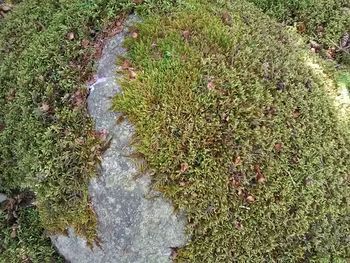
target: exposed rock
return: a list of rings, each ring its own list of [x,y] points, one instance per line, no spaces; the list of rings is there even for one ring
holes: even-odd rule
[[[90,86],[90,94],[88,100],[88,106],[90,114],[94,118],[97,131],[106,130],[112,137],[110,148],[103,154],[101,176],[92,180],[89,189],[90,194],[99,222],[98,231],[101,242],[100,246],[94,246],[92,251],[87,245],[85,240],[75,235],[73,229],[68,230],[69,236],[53,236],[52,241],[62,256],[70,262],[88,263],[137,262],[170,262],[172,248],[183,246],[187,240],[184,232],[185,218],[175,213],[170,203],[162,198],[158,193],[150,193],[150,179],[146,174],[138,179],[134,179],[137,169],[135,161],[125,156],[131,152],[130,141],[133,134],[133,126],[126,121],[118,125],[116,119],[121,115],[110,111],[111,99],[115,93],[119,92],[120,88],[116,81],[116,58],[126,53],[122,45],[128,29],[135,21],[136,17],[132,17],[127,20],[125,28],[121,33],[109,40],[104,49],[99,64],[96,82]],[[159,197],[149,198],[150,195]]]
[[[0,203],[1,203],[7,200],[7,196],[1,193],[0,194]]]

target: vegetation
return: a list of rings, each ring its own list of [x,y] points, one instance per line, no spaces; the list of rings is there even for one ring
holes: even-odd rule
[[[20,210],[15,212],[18,213],[18,219],[14,225],[8,225],[5,214],[0,211],[0,256],[1,254],[0,262],[8,263],[17,262],[53,262],[58,263],[63,261],[56,253],[52,247],[50,240],[44,235],[44,230],[40,225],[38,211],[33,208],[20,208]]]
[[[91,243],[96,235],[96,219],[89,200],[87,189],[90,178],[95,175],[95,169],[99,156],[102,142],[100,137],[94,131],[92,122],[88,116],[85,103],[87,92],[85,86],[91,76],[99,41],[104,34],[103,30],[137,6],[134,1],[126,0],[111,1],[103,0],[92,1],[78,0],[49,1],[27,0],[25,1],[5,1],[18,4],[0,20],[0,191],[9,194],[27,189],[35,192],[38,212],[30,210],[22,213],[31,213],[30,225],[36,223],[40,225],[22,229],[24,235],[33,237],[37,245],[27,244],[29,260],[41,262],[41,244],[45,250],[50,248],[45,245],[47,241],[41,242],[37,234],[42,225],[49,233],[64,232],[68,226],[73,226],[78,234],[85,235]],[[0,254],[0,258],[7,258],[22,249],[24,240],[30,239],[15,239],[7,244]],[[172,6],[170,1],[147,1],[142,7],[148,10],[159,9],[165,10]],[[2,224],[1,231],[9,231]]]
[[[307,36],[308,40],[315,41],[320,45],[316,47],[317,51],[329,58],[333,57],[344,63],[350,64],[350,42],[348,39],[350,32],[350,0],[301,0],[248,0],[254,3],[265,12],[278,20],[287,24],[288,25],[295,25],[299,33]]]
[[[153,173],[154,186],[172,200],[177,208],[187,212],[188,226],[191,242],[177,253],[177,262],[345,262],[350,256],[348,237],[350,221],[349,214],[349,124],[347,115],[342,114],[336,100],[337,85],[334,80],[333,64],[326,64],[305,47],[300,37],[276,22],[247,1],[185,1],[170,15],[147,15],[135,29],[139,37],[127,39],[128,56],[120,60],[126,73],[122,81],[123,93],[115,98],[115,110],[124,112],[135,125],[137,132],[136,147],[146,160],[149,168]]]
[[[348,64],[348,49],[344,39],[349,26],[349,1],[271,0],[228,1],[224,0],[117,0],[71,0],[53,1],[26,0],[6,2],[19,3],[0,23],[0,191],[11,195],[29,189],[36,194],[36,207],[18,206],[11,221],[6,206],[0,212],[0,262],[60,262],[45,233],[64,232],[69,225],[91,242],[95,237],[96,218],[89,202],[87,186],[95,171],[103,141],[95,132],[85,106],[86,91],[85,84],[92,75],[99,41],[110,24],[136,8],[143,17],[143,23],[137,26],[138,37],[127,39],[128,57],[122,60],[126,74],[123,84],[123,95],[115,98],[115,109],[124,112],[137,127],[137,150],[143,154],[154,174],[155,187],[171,198],[178,209],[184,209],[188,216],[188,231],[192,238],[191,243],[177,252],[178,262],[243,262],[280,261],[284,262],[307,261],[341,262],[349,258],[349,174],[349,120],[333,102],[338,87],[350,88],[350,74],[343,69],[336,86],[334,65],[322,62],[304,46],[302,38],[283,25],[293,25],[302,36],[321,45],[316,51],[342,63]]]

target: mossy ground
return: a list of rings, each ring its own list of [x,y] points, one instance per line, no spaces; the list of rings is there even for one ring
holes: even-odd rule
[[[45,236],[45,231],[40,225],[38,211],[32,207],[30,208],[22,208],[18,211],[16,211],[18,218],[16,224],[10,226],[6,222],[6,215],[0,210],[0,256],[1,254],[0,262],[6,263],[25,262],[56,262],[54,263],[64,262],[55,251],[53,248],[49,238]]]
[[[86,106],[86,83],[93,72],[95,57],[96,44],[106,28],[125,14],[138,7],[136,2],[129,0],[102,0],[92,1],[74,0],[53,1],[25,0],[27,1],[5,1],[17,5],[0,20],[0,191],[8,194],[29,189],[36,193],[36,205],[39,212],[32,215],[37,218],[31,222],[41,223],[36,229],[43,227],[50,233],[62,233],[71,225],[77,233],[86,236],[90,242],[96,237],[96,219],[89,200],[87,188],[90,178],[96,175],[95,170],[101,150],[101,138],[94,131],[93,124],[87,113]],[[163,11],[173,5],[171,1],[152,1],[145,2],[141,7],[145,10]],[[14,241],[0,252],[0,259],[18,250],[13,248],[16,244],[20,247],[24,244]],[[40,246],[27,246],[29,259],[40,250]],[[26,235],[30,236],[32,228],[28,228]],[[19,258],[14,258],[14,263]]]
[[[93,71],[94,55],[93,43],[105,26],[136,7],[143,14],[144,24],[137,27],[139,38],[128,40],[129,58],[138,75],[135,80],[124,80],[124,96],[116,98],[115,109],[124,111],[136,125],[138,136],[138,149],[145,157],[154,173],[155,186],[171,198],[176,206],[187,211],[192,242],[178,253],[178,261],[232,262],[255,262],[276,260],[284,262],[306,261],[331,262],[349,257],[348,239],[349,227],[349,181],[347,172],[349,151],[349,124],[339,117],[325,84],[333,83],[333,72],[325,67],[325,74],[316,73],[309,65],[325,66],[302,45],[298,37],[245,1],[182,1],[164,0],[133,1],[129,0],[61,1],[26,0],[19,3],[0,23],[0,190],[8,193],[28,188],[36,193],[38,208],[22,208],[18,222],[22,229],[15,238],[11,237],[11,231],[1,216],[2,248],[0,256],[6,262],[20,262],[23,258],[38,262],[45,262],[56,257],[44,234],[43,227],[50,232],[63,232],[69,225],[91,240],[95,237],[96,220],[89,203],[87,184],[94,174],[101,140],[93,131],[93,125],[87,114],[85,106],[85,82]],[[327,31],[316,39],[327,48],[338,41],[348,26],[347,1],[252,1],[269,15],[289,25],[304,25],[307,39],[313,38],[315,27],[321,24]],[[339,76],[339,84],[349,86],[349,73],[345,71]],[[346,63],[342,56],[337,60]]]
[[[254,3],[265,12],[279,21],[291,26],[295,26],[296,30],[301,34],[305,36],[307,40],[310,40],[320,44],[319,52],[325,57],[333,56],[335,58],[340,62],[350,65],[350,47],[344,49],[342,45],[342,40],[345,35],[350,33],[350,0],[285,0],[248,0]],[[329,54],[331,52],[334,54]]]
[[[333,103],[338,84],[334,80],[334,65],[323,62],[305,46],[301,37],[276,22],[247,1],[185,1],[170,15],[162,16],[157,14],[144,17],[142,23],[135,28],[139,37],[127,39],[128,56],[122,59],[126,75],[122,83],[123,93],[117,96],[114,103],[115,110],[124,112],[136,127],[136,148],[145,158],[152,173],[155,187],[171,199],[177,208],[186,210],[188,219],[188,231],[192,242],[177,252],[177,261],[183,262],[345,262],[350,256],[348,244],[349,222],[349,179],[348,168],[350,164],[349,127],[348,116],[340,115],[338,107]],[[130,79],[130,70],[136,71],[136,79]]]

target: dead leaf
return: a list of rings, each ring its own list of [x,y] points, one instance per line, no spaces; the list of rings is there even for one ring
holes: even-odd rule
[[[333,48],[329,48],[326,53],[327,58],[333,60],[335,59],[336,55],[336,50],[333,46]]]
[[[263,183],[266,181],[266,178],[262,172],[260,167],[259,165],[255,165],[254,168],[254,170],[256,174],[256,178],[257,182],[262,184]]]
[[[213,81],[209,81],[207,85],[208,90],[213,91],[215,90],[215,83]]]
[[[131,37],[134,39],[138,38],[138,33],[135,31],[131,33]]]
[[[177,258],[178,254],[178,248],[174,247],[171,247],[171,255],[170,256],[172,261],[173,261]]]
[[[189,40],[191,34],[189,30],[186,30],[182,32],[182,36],[184,39],[185,40]]]
[[[133,70],[131,68],[128,70],[129,74],[129,78],[131,79],[135,79],[137,75],[137,73]]]
[[[296,26],[298,33],[305,33],[306,29],[306,26],[304,22],[298,22]]]
[[[180,168],[181,173],[184,173],[188,171],[189,167],[188,163],[182,163],[181,166],[181,170]]]
[[[293,114],[293,118],[295,118],[295,119],[300,117],[301,113],[299,108],[297,108],[293,111],[292,116]]]
[[[137,5],[140,4],[141,4],[145,1],[143,0],[133,0],[133,3]]]
[[[241,230],[243,227],[244,226],[240,223],[242,222],[236,221],[235,224],[236,229]]]
[[[86,100],[86,95],[82,90],[78,90],[73,94],[72,98],[72,102],[75,107],[80,107],[84,105]]]
[[[234,162],[235,165],[238,166],[242,164],[242,161],[240,156],[237,156]]]
[[[246,201],[250,203],[254,203],[255,202],[255,198],[251,195],[249,195],[246,197]]]
[[[226,10],[222,15],[221,17],[222,21],[225,25],[231,26],[232,24],[232,17]]]
[[[114,36],[119,33],[122,32],[123,28],[122,26],[115,26],[115,27],[109,30],[107,36],[110,37]]]
[[[90,43],[91,42],[87,39],[83,39],[81,42],[81,46],[84,48],[85,48],[89,47]]]
[[[123,115],[121,115],[117,118],[116,123],[119,125],[125,121],[126,119],[125,115],[121,114]]]
[[[74,40],[75,36],[74,32],[69,32],[67,35],[68,40]]]
[[[311,40],[310,43],[310,47],[316,51],[314,52],[319,52],[321,49],[321,45],[315,41]]]
[[[235,176],[232,176],[229,181],[232,188],[236,188],[240,187],[241,184],[240,183],[238,180],[236,180]]]
[[[10,238],[14,238],[12,239],[16,238],[17,234],[17,227],[13,226],[15,227],[12,227],[12,231],[10,236],[12,237]]]
[[[11,11],[12,7],[11,5],[6,4],[2,4],[1,6],[0,4],[0,8],[3,12],[7,12]]]
[[[128,60],[124,60],[121,66],[122,70],[129,70],[127,69],[131,68],[131,62]]]
[[[283,145],[282,143],[276,143],[274,147],[276,152],[279,153],[281,152]]]
[[[318,25],[316,29],[317,35],[320,37],[322,37],[324,33],[324,27],[322,25]]]
[[[244,194],[244,190],[241,186],[240,188],[238,188],[237,192],[238,196],[243,196]]]
[[[43,112],[48,112],[50,109],[50,107],[48,103],[47,102],[43,102],[41,106],[40,105],[40,110]]]

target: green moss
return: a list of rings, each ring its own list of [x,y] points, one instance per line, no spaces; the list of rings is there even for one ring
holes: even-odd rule
[[[322,45],[326,49],[330,47],[334,47],[338,50],[337,55],[338,60],[347,64],[349,64],[350,58],[348,49],[346,52],[341,50],[340,46],[341,40],[345,33],[349,33],[350,23],[350,0],[248,0],[254,3],[265,12],[269,15],[289,25],[296,25],[299,31],[309,39],[315,40]]]
[[[6,263],[29,262],[63,262],[62,258],[59,257],[52,246],[49,238],[45,236],[44,230],[40,225],[39,215],[36,209],[32,208],[22,208],[17,212],[18,218],[17,223],[13,227],[7,225],[4,212],[0,211],[0,262]]]
[[[98,159],[100,139],[95,135],[92,122],[88,116],[85,105],[85,83],[93,70],[94,56],[92,44],[96,37],[109,22],[117,19],[119,14],[131,7],[128,1],[44,1],[28,0],[20,3],[5,18],[0,20],[0,130],[0,190],[10,192],[14,189],[29,188],[37,194],[37,202],[44,227],[51,232],[62,232],[69,226],[73,226],[79,234],[85,234],[91,241],[95,236],[96,220],[88,200],[87,186],[91,177],[95,175],[95,167]],[[91,45],[87,47],[82,45],[83,40],[89,40]],[[67,37],[71,32],[74,37]]]
[[[18,3],[0,22],[0,191],[10,193],[15,189],[30,189],[36,193],[38,210],[43,227],[50,233],[64,232],[68,226],[74,227],[77,233],[86,236],[91,243],[96,236],[96,219],[90,203],[87,190],[89,181],[95,174],[95,168],[99,158],[101,141],[94,131],[93,124],[87,113],[85,102],[87,93],[85,85],[94,69],[94,42],[110,22],[114,22],[125,14],[136,8],[144,12],[165,12],[174,5],[174,1],[147,1],[138,7],[132,0],[101,0],[93,1],[77,0],[49,1],[27,0],[25,1],[12,1]]]
[[[182,262],[297,262],[301,261],[320,262],[345,261],[350,255],[348,244],[349,222],[349,180],[348,176],[349,158],[349,123],[334,103],[334,94],[336,90],[331,71],[302,45],[298,37],[245,1],[232,3],[225,1],[186,1],[171,15],[153,15],[144,17],[143,23],[137,26],[138,39],[127,39],[128,58],[137,72],[137,79],[130,80],[127,73],[122,83],[123,93],[117,96],[114,102],[115,110],[124,112],[135,125],[137,133],[136,147],[146,160],[153,173],[154,186],[171,199],[177,208],[186,210],[188,219],[188,232],[191,236],[191,242],[179,251],[177,261]]]

